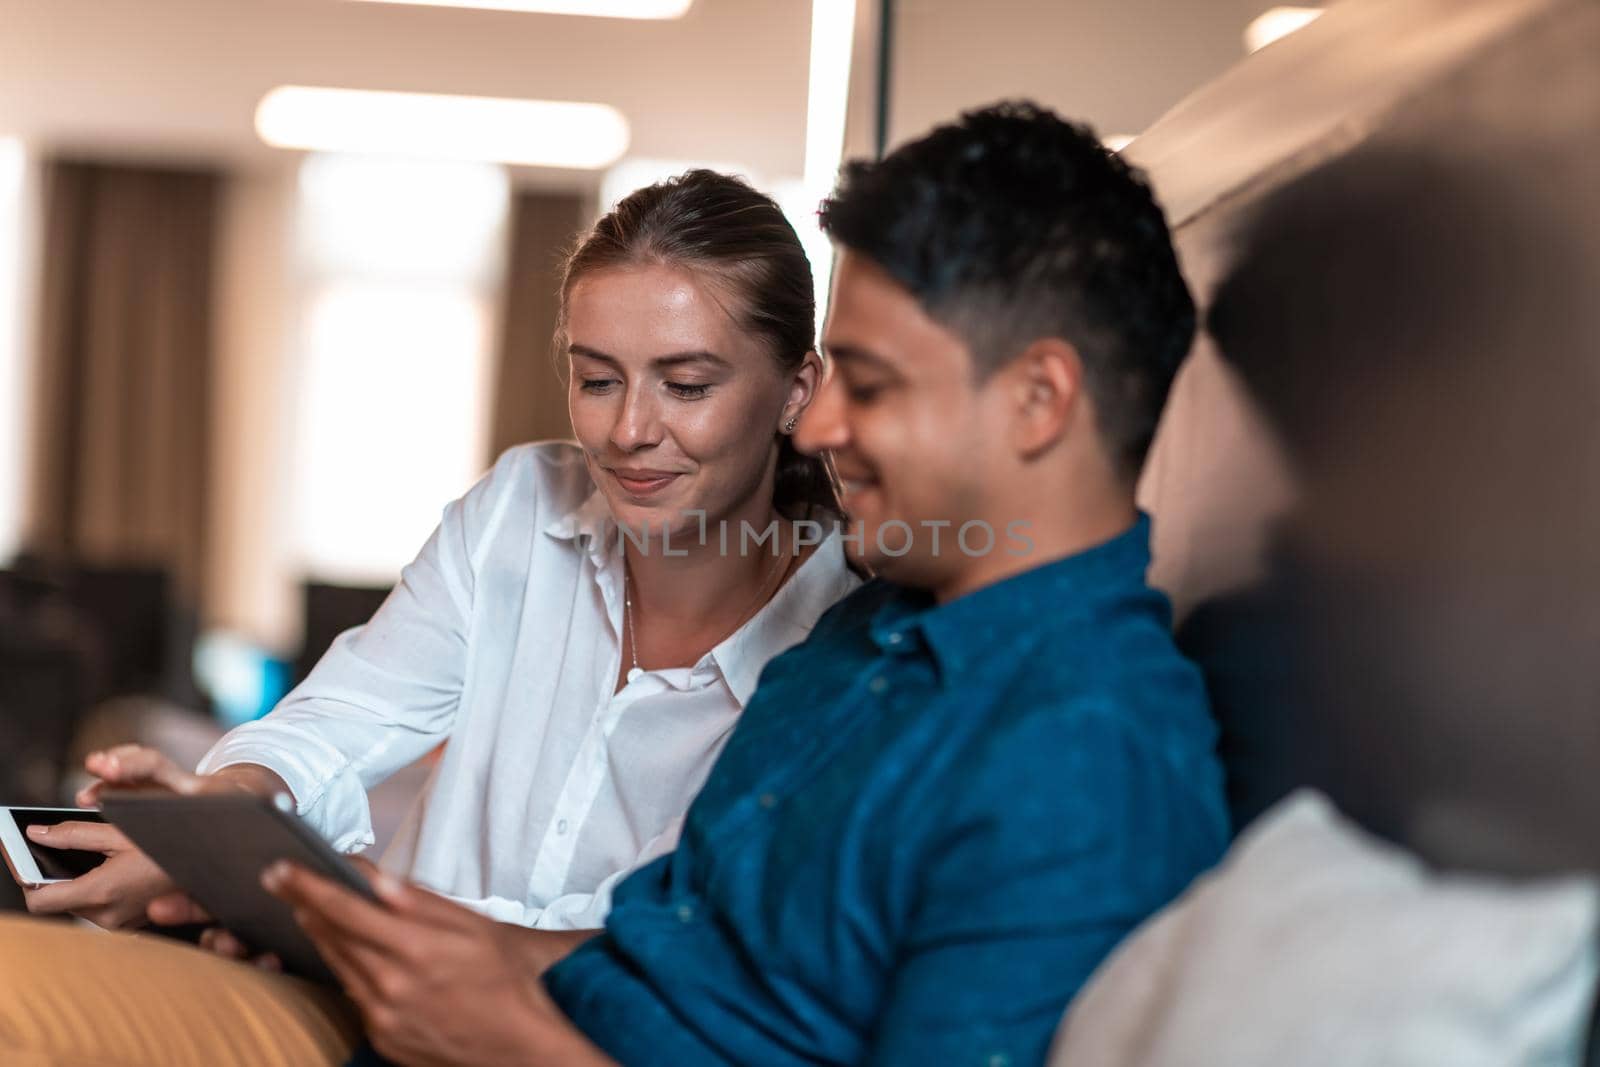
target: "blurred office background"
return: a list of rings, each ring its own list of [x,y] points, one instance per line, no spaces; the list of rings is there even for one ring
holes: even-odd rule
[[[777,196],[811,245],[823,286],[829,254],[810,217],[842,155],[872,154],[972,105],[1029,94],[1091,121],[1119,145],[1245,52],[1256,0],[1097,0],[1059,5],[1017,0],[582,0],[430,4],[337,0],[0,0],[0,568],[0,796],[10,803],[63,801],[83,749],[137,735],[190,760],[226,725],[265,712],[342,628],[366,618],[431,529],[441,509],[511,443],[566,434],[565,392],[550,350],[559,252],[599,211],[633,187],[700,163],[740,172]]]
[[[1600,10],[1589,0],[1340,0],[1321,9],[1224,0],[482,0],[483,6],[356,0],[0,0],[0,802],[60,802],[83,749],[135,737],[191,761],[229,724],[263,712],[340,630],[368,616],[450,500],[511,443],[566,434],[564,389],[551,358],[555,262],[570,237],[624,191],[696,163],[742,171],[786,205],[825,284],[829,257],[809,217],[842,157],[882,152],[970,106],[1026,95],[1085,120],[1152,178],[1206,327],[1175,382],[1139,491],[1155,518],[1152,580],[1173,596],[1179,640],[1207,674],[1237,830],[1297,786],[1317,786],[1357,823],[1437,866],[1502,876],[1600,870],[1590,795],[1600,764],[1600,491],[1600,154]],[[1239,1027],[1207,1022],[1206,1042],[1312,1003],[1322,1024],[1342,998],[1429,961],[1403,940],[1363,956],[1361,978],[1290,1000],[1232,994]],[[1323,975],[1324,947],[1287,956],[1269,910],[1259,976]],[[380,834],[401,815],[425,768],[414,768],[373,796]],[[1340,1030],[1381,1032],[1393,1001],[1377,996]],[[1459,973],[1514,972],[1491,952]],[[1384,922],[1320,928],[1390,938]],[[1475,993],[1461,1019],[1490,1030]]]

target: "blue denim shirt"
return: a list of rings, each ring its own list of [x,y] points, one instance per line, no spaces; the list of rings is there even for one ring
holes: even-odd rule
[[[1170,640],[1168,601],[1146,585],[1148,518],[1106,543],[936,606],[926,594],[874,580],[826,613],[807,641],[773,660],[689,815],[679,848],[621,883],[604,933],[549,972],[546,983],[558,1005],[592,1040],[625,1065],[903,1064],[909,1067],[1020,1067],[1040,1063],[1067,1002],[1119,940],[1220,857],[1228,838],[1221,777],[1202,680]]]

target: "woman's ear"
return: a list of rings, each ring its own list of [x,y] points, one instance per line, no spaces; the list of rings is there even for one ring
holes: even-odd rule
[[[1075,347],[1062,338],[1041,338],[1029,344],[1006,371],[1011,378],[1013,446],[1021,456],[1031,458],[1051,447],[1066,434],[1072,425],[1081,395],[1082,364]]]
[[[814,398],[822,382],[824,370],[820,355],[813,349],[807,351],[800,365],[792,374],[787,395],[780,422],[784,428],[798,419]]]

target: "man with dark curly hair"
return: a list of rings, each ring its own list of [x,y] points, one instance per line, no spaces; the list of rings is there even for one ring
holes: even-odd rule
[[[679,849],[621,884],[604,933],[537,978],[495,963],[489,951],[432,961],[477,988],[505,967],[494,1009],[449,995],[450,982],[407,983],[373,962],[374,1044],[401,1062],[814,1065],[869,1063],[941,1067],[1039,1064],[1065,1006],[1113,946],[1221,855],[1228,833],[1203,681],[1172,645],[1167,600],[1146,584],[1149,522],[1135,507],[1133,486],[1173,376],[1191,341],[1195,316],[1160,212],[1143,180],[1085,130],[1031,104],[1008,104],[970,113],[877,162],[850,164],[820,218],[841,252],[824,340],[835,369],[795,435],[802,448],[834,454],[856,553],[880,575],[823,617],[806,642],[772,661],[689,816]],[[299,871],[276,882],[302,909],[330,956],[351,959],[430,921],[425,893],[381,884],[378,910]]]

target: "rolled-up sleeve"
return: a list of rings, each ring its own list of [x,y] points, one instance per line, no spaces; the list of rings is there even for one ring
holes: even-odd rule
[[[341,851],[357,851],[374,842],[366,789],[428,753],[450,732],[458,710],[465,676],[474,587],[474,551],[494,510],[494,473],[445,509],[441,523],[369,623],[341,634],[305,680],[262,720],[240,726],[225,736],[201,761],[197,770],[206,774],[234,764],[257,764],[278,773],[293,794],[299,814]]]

